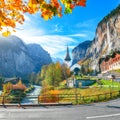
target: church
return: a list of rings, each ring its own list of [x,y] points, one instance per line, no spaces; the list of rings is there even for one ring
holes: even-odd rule
[[[70,68],[71,71],[74,71],[75,68],[81,69],[81,66],[77,63],[71,66],[71,60],[69,52],[69,48],[67,44],[67,46],[66,55],[64,60],[66,65]]]
[[[70,64],[71,60],[69,52],[69,48],[67,44],[67,49],[65,59],[64,58],[65,63],[69,68],[71,64],[71,62]]]

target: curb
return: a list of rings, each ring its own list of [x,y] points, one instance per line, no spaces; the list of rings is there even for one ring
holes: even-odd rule
[[[107,107],[112,108],[119,108],[120,110],[120,106],[115,106],[107,105]]]
[[[0,107],[5,107],[3,108],[12,107],[34,107],[47,106],[59,106],[72,105],[72,103],[41,103],[39,104],[6,104],[4,105],[0,104]]]
[[[41,103],[38,105],[43,106],[61,106],[68,105],[72,105],[72,103]]]

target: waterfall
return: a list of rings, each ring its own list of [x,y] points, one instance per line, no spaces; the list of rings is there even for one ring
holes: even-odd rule
[[[110,52],[111,48],[111,44],[110,37],[109,24],[107,21],[107,35],[108,47],[108,54]]]

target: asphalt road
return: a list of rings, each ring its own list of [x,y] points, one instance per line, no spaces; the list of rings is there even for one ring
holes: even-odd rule
[[[111,102],[98,103],[86,105],[79,105],[71,106],[73,105],[63,106],[57,106],[45,107],[27,108],[0,108],[0,120],[120,120],[120,99],[116,99],[118,100],[109,101]]]

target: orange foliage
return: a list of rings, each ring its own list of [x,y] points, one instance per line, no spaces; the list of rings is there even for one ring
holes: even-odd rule
[[[9,27],[14,29],[16,27],[16,23],[18,23],[23,24],[24,20],[24,16],[23,14],[27,12],[31,14],[33,14],[39,11],[40,11],[41,15],[41,17],[45,19],[45,20],[52,19],[52,17],[58,15],[56,16],[62,17],[62,10],[63,12],[62,6],[58,0],[51,0],[48,2],[45,1],[47,0],[27,0],[29,1],[23,0],[0,0],[0,31],[2,31],[4,27],[7,27],[7,32],[3,33],[3,37],[4,36],[8,37],[6,36],[10,35],[10,32]],[[61,0],[62,3],[65,7],[65,12],[66,14],[71,13],[74,8],[74,7],[79,6],[85,6],[86,4],[86,0]]]
[[[80,0],[77,4],[77,5],[82,6],[86,6],[86,0]]]
[[[52,90],[51,89],[50,94],[55,95],[61,94],[60,93],[60,91],[58,90]]]
[[[66,84],[66,80],[65,80],[60,83],[62,84]]]
[[[44,94],[43,93],[40,97],[39,95],[39,101],[42,103],[58,103],[59,101],[59,96],[60,92],[57,90],[52,90],[48,92]]]

